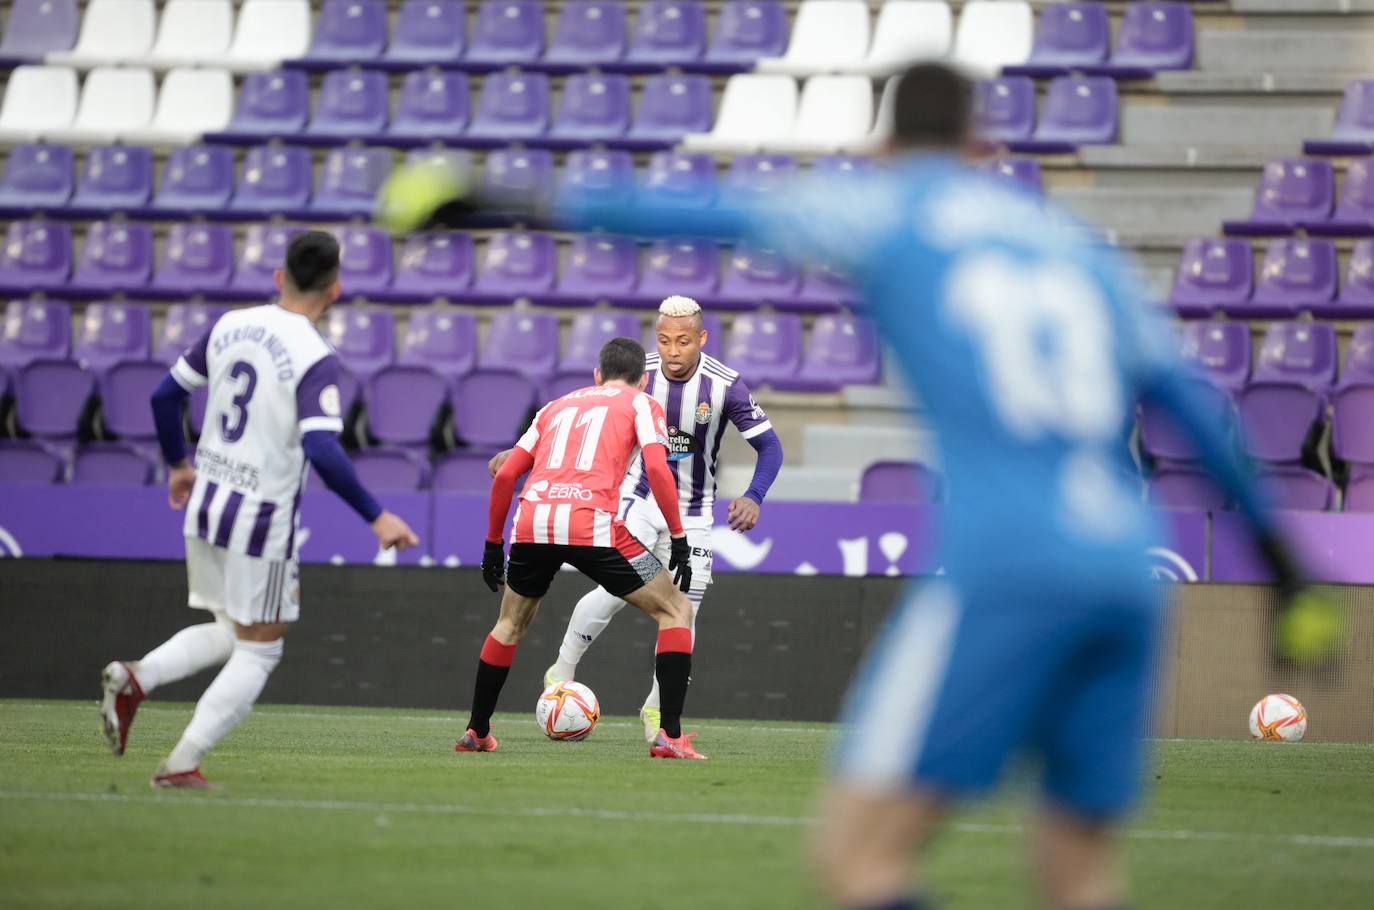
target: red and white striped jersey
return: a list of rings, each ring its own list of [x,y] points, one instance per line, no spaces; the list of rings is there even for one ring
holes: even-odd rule
[[[521,495],[513,525],[512,542],[607,547],[614,546],[612,530],[619,504],[619,491],[629,463],[638,456],[643,446],[668,443],[666,419],[662,407],[651,395],[623,385],[592,386],[569,393],[543,407],[516,445],[530,453],[534,461]]]

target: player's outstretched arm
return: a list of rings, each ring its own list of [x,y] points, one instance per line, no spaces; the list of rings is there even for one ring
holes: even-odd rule
[[[419,538],[403,519],[383,509],[369,491],[362,485],[351,462],[339,443],[336,434],[329,430],[314,430],[302,434],[302,447],[306,456],[328,488],[342,499],[369,524],[383,549],[394,547],[402,551],[418,545]]]

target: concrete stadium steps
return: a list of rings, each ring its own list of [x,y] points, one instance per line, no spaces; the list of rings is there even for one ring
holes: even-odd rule
[[[1079,154],[1085,168],[1193,167],[1201,163],[1211,167],[1258,168],[1274,157],[1298,154],[1304,139],[1330,134],[1336,111],[1332,104],[1219,104],[1147,103],[1134,98],[1121,111],[1119,146],[1084,146]]]
[[[1090,187],[1051,190],[1050,197],[1101,228],[1109,241],[1123,247],[1181,249],[1181,241],[1191,236],[1218,234],[1222,220],[1246,218],[1250,213],[1254,195],[1254,188],[1192,189],[1113,189]]]

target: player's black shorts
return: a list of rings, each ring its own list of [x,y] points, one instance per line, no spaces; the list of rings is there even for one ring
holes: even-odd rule
[[[553,579],[564,563],[569,564],[614,596],[623,598],[641,588],[661,571],[661,565],[652,553],[638,546],[639,552],[627,555],[617,548],[550,544],[516,543],[511,546],[507,571],[507,584],[516,593],[528,598],[542,598],[548,591]]]

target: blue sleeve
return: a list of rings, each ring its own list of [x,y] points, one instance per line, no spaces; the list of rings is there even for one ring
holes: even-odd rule
[[[159,444],[167,466],[176,466],[184,462],[186,457],[182,421],[182,406],[190,394],[178,381],[170,372],[156,388],[150,398]]]
[[[302,445],[305,454],[328,488],[339,496],[365,520],[370,524],[382,513],[382,508],[372,495],[363,487],[350,460],[339,443],[335,433],[327,430],[314,430],[303,434]]]
[[[776,478],[783,462],[783,450],[780,439],[772,429],[747,439],[757,453],[756,466],[749,487],[743,495],[754,500],[761,505],[769,489]]]

